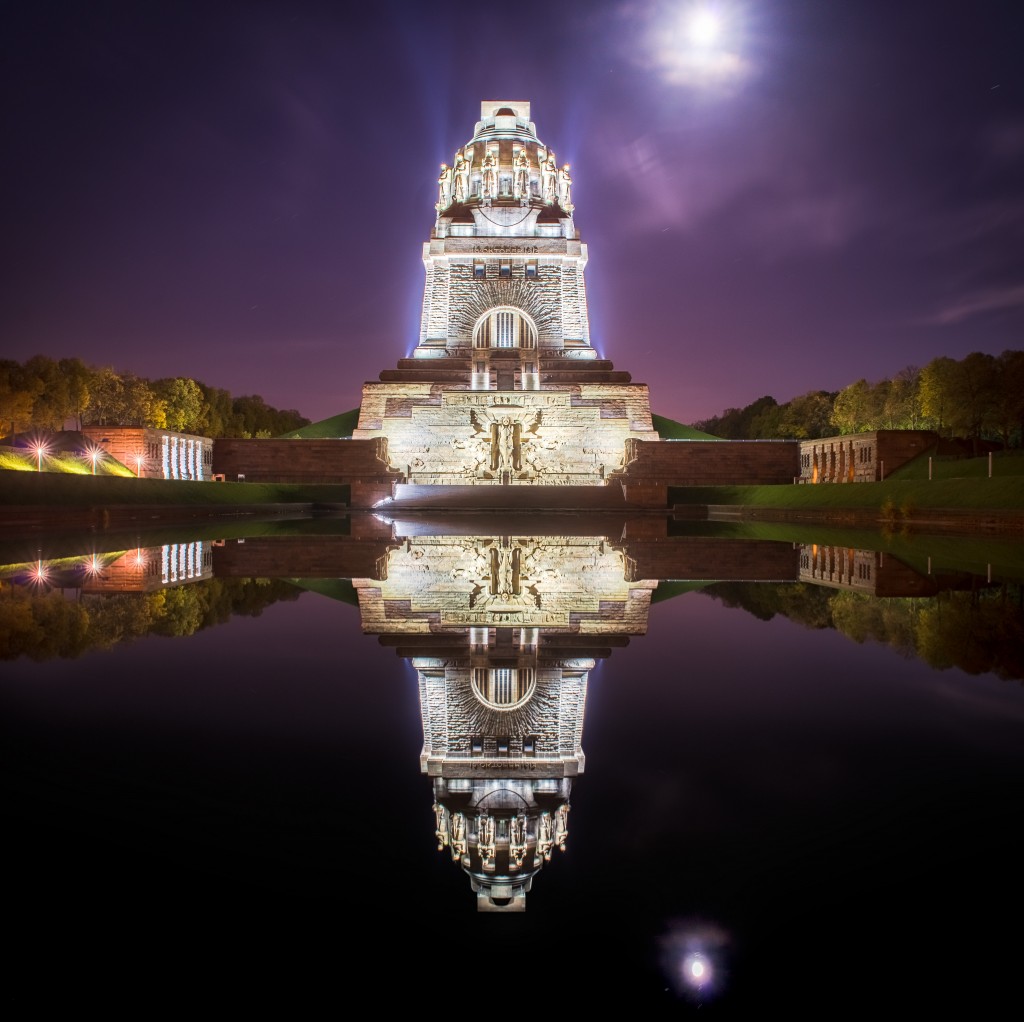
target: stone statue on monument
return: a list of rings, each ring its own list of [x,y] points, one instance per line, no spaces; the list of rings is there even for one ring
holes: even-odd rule
[[[521,199],[527,199],[530,193],[529,178],[530,165],[526,150],[522,148],[517,157],[515,163],[514,183],[513,192],[515,197]]]
[[[482,162],[482,198],[495,198],[498,193],[497,168],[497,161],[495,156],[493,150],[488,150]]]
[[[451,204],[452,195],[453,173],[452,169],[447,164],[441,163],[441,170],[438,180],[438,199],[436,205],[437,212],[441,212]]]
[[[465,202],[469,194],[469,183],[471,166],[461,150],[456,155],[453,171],[454,183],[454,202]]]
[[[570,165],[566,164],[558,172],[557,194],[560,206],[567,212],[571,212],[573,208],[571,197],[571,186],[572,182],[570,172]]]
[[[556,183],[557,169],[554,154],[549,152],[541,168],[542,176],[542,189],[544,201],[549,204],[555,201],[556,195]]]

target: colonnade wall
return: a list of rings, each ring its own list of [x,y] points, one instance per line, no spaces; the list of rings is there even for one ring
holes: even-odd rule
[[[875,482],[880,481],[939,442],[938,434],[925,430],[880,430],[861,433],[822,438],[800,442],[800,462],[799,483]]]

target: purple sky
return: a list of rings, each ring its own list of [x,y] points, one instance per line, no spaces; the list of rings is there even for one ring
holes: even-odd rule
[[[2,357],[72,356],[150,377],[184,375],[320,419],[358,405],[361,384],[402,358],[416,341],[423,274],[419,251],[432,226],[438,165],[469,139],[483,99],[530,99],[539,137],[572,165],[577,225],[591,252],[587,272],[593,341],[601,353],[651,387],[654,410],[690,422],[771,393],[780,403],[814,388],[838,389],[863,376],[873,381],[939,356],[1024,348],[1024,8],[1016,1],[721,0],[722,46],[699,59],[673,28],[691,4],[650,0],[443,5],[380,2],[353,16],[340,3],[50,3],[40,0],[5,17],[3,126],[6,268],[0,277]]]

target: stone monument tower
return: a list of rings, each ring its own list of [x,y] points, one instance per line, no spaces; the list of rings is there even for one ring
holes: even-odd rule
[[[356,439],[387,438],[389,465],[412,485],[605,485],[624,469],[626,439],[658,440],[651,418],[648,388],[599,357],[591,344],[584,279],[587,251],[575,227],[570,166],[559,163],[553,150],[538,139],[527,101],[484,101],[473,135],[439,171],[434,229],[422,249],[426,274],[419,341],[412,355],[364,386]]]

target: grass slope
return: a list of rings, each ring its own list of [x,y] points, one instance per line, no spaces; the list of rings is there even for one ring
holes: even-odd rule
[[[351,436],[358,423],[359,407],[283,435],[277,439],[299,439],[342,438]]]
[[[673,440],[702,440],[707,439],[716,440],[721,438],[702,432],[684,424],[663,416],[652,414],[652,420],[654,428],[662,439]]]

